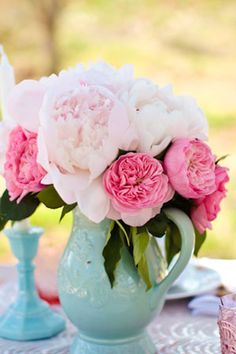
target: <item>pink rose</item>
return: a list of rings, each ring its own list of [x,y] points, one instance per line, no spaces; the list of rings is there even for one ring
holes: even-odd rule
[[[194,224],[200,233],[203,233],[207,228],[212,229],[211,221],[215,220],[220,210],[220,204],[222,200],[226,195],[227,189],[226,191],[225,185],[229,180],[228,172],[227,174],[228,169],[220,166],[216,165],[215,173],[216,181],[216,190],[211,194],[199,199],[195,200],[195,205],[192,209],[191,213],[191,217]]]
[[[183,138],[175,140],[167,152],[164,159],[164,164],[165,170],[174,189],[181,195],[186,198],[192,198],[197,199],[206,195],[208,195],[215,191],[216,187],[215,176],[215,157],[208,146],[203,142],[197,139],[191,140]]]
[[[44,188],[41,182],[46,173],[42,167],[37,162],[37,134],[28,131],[18,126],[13,129],[9,135],[9,140],[6,155],[6,161],[4,165],[4,175],[6,182],[6,184],[11,200],[18,198],[17,202],[20,202],[22,198],[30,192],[37,192]]]
[[[121,219],[130,226],[140,226],[145,224],[150,219],[159,213],[164,203],[172,199],[174,192],[169,183],[168,177],[164,174],[163,170],[162,163],[149,155],[144,153],[128,153],[121,156],[106,170],[103,179],[105,189],[111,202],[110,210],[107,216],[113,219]]]

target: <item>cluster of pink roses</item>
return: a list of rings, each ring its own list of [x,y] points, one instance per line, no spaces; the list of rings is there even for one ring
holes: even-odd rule
[[[101,63],[85,69],[81,66],[38,81],[26,80],[15,86],[10,94],[8,102],[8,110],[11,121],[11,129],[6,130],[8,140],[4,168],[4,175],[11,200],[21,200],[27,193],[39,191],[49,185],[53,185],[62,199],[68,204],[77,203],[83,213],[94,222],[99,222],[106,217],[117,220],[122,219],[128,226],[142,226],[160,212],[164,204],[170,202],[176,193],[185,198],[192,200],[191,218],[200,233],[211,226],[211,221],[215,219],[218,212],[220,203],[226,193],[225,184],[229,179],[227,169],[216,164],[216,159],[204,141],[207,137],[207,124],[204,116],[192,98],[188,97],[175,96],[169,88],[161,88],[147,79],[134,79],[130,67],[126,66],[117,71],[111,67]]]
[[[220,202],[226,195],[226,190],[225,185],[229,180],[228,169],[220,166],[216,164],[216,160],[209,147],[203,142],[199,140],[191,140],[182,138],[173,142],[165,157],[164,162],[167,173],[171,183],[176,192],[185,198],[193,200],[193,206],[191,210],[191,218],[195,226],[201,234],[208,228],[211,229],[211,222],[216,218],[218,213],[220,210]]]
[[[225,184],[230,180],[226,168],[220,166],[215,163],[215,157],[208,146],[200,140],[194,139],[179,138],[174,140],[164,157],[164,163],[144,153],[129,153],[122,156],[111,165],[104,174],[104,182],[105,188],[111,201],[111,205],[108,217],[115,219],[121,219],[129,225],[138,226],[145,224],[151,218],[159,213],[163,204],[171,200],[176,192],[183,197],[187,199],[192,199],[193,203],[191,211],[191,217],[193,222],[200,233],[203,233],[207,228],[211,228],[211,223],[216,217],[220,209],[220,203],[226,194]]]

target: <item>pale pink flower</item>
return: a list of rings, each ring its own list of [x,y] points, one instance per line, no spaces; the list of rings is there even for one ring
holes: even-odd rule
[[[45,93],[52,86],[64,85],[65,81],[73,87],[81,82],[85,82],[91,85],[100,85],[106,87],[115,93],[126,87],[126,83],[132,79],[132,68],[128,65],[116,70],[112,67],[102,62],[91,65],[87,70],[80,64],[73,68],[69,68],[68,70],[63,70],[57,75],[54,74],[48,77],[43,77],[39,80],[24,80],[16,85],[12,85],[8,99],[4,101],[5,105],[8,100],[7,109],[10,116],[15,122],[15,123],[32,132],[37,132],[39,127],[39,114]],[[4,79],[4,84],[9,82]],[[1,75],[1,64],[0,66],[0,77]],[[3,59],[6,61],[5,56],[4,55]]]
[[[8,107],[9,113],[12,118],[15,122],[17,124],[31,132],[37,132],[39,124],[39,112],[42,102],[46,87],[38,81],[34,80],[24,80],[15,86],[12,91],[9,97],[8,103]]]
[[[31,192],[37,192],[46,187],[41,184],[42,179],[46,173],[42,167],[37,162],[37,134],[28,131],[18,126],[13,129],[9,135],[9,140],[6,155],[6,161],[4,167],[4,176],[6,181],[6,185],[10,196],[10,200],[14,200],[18,198],[17,202],[20,202],[22,198]]]
[[[226,191],[225,185],[229,180],[228,172],[227,168],[216,165],[215,173],[216,179],[216,190],[211,194],[199,199],[195,200],[195,205],[191,211],[191,217],[194,224],[200,233],[203,233],[207,228],[212,229],[211,222],[215,220],[220,210],[220,205],[221,201],[225,198],[227,190]]]
[[[78,82],[79,78],[79,72],[81,75],[82,69],[79,65],[77,69],[70,69],[66,71],[62,71],[58,76],[54,74],[48,77],[43,77],[39,80],[24,80],[19,83],[12,89],[10,94],[8,98],[8,110],[12,120],[14,121],[15,125],[19,125],[25,129],[32,132],[38,132],[40,121],[39,113],[42,105],[45,93],[49,90],[52,85],[58,85],[59,78],[65,77],[72,82]]]
[[[45,77],[38,81],[26,80],[16,86],[10,96],[8,106],[14,125],[21,125],[24,129],[38,134],[38,162],[43,166],[47,173],[43,180],[43,184],[53,184],[63,199],[68,203],[78,202],[85,214],[93,220],[99,222],[106,214],[109,203],[102,186],[99,176],[117,155],[119,149],[131,144],[124,144],[124,137],[129,125],[125,106],[120,102],[115,93],[121,90],[131,78],[132,74],[129,66],[116,70],[107,65],[101,63],[93,65],[86,70],[82,65],[78,65],[74,68],[60,72],[58,76]],[[89,203],[85,202],[90,197],[90,193],[102,206],[98,209],[96,203]]]
[[[96,193],[100,194],[101,191],[100,184],[94,182],[117,156],[119,148],[121,148],[125,133],[129,125],[125,108],[112,92],[101,86],[89,85],[83,80],[72,82],[71,79],[67,80],[66,76],[63,76],[46,92],[40,114],[40,124],[38,144],[39,150],[38,161],[48,173],[42,181],[46,184],[53,184],[63,200],[67,203],[78,202],[82,210],[84,205],[89,204],[82,199],[89,198],[90,193],[94,193],[92,197],[96,199]],[[90,210],[86,210],[85,214],[93,220],[98,220],[99,212],[102,216],[107,211],[107,207],[93,209],[93,203],[91,203]],[[87,197],[83,194],[85,190]]]
[[[170,147],[167,152],[164,159],[164,166],[173,188],[181,195],[186,198],[193,198],[195,199],[212,193],[216,189],[215,174],[215,157],[208,146],[202,141],[195,139],[191,140],[182,138],[184,139],[176,139]]]
[[[162,163],[147,154],[141,153],[127,153],[127,154],[120,156],[106,171],[103,178],[104,186],[111,203],[111,208],[107,216],[116,219],[121,219],[130,226],[140,226],[144,224],[150,219],[160,212],[163,205],[173,197],[174,192],[169,183],[168,177],[164,173]]]
[[[11,118],[8,111],[7,104],[8,98],[10,93],[14,87],[15,85],[15,76],[14,69],[11,65],[6,54],[5,53],[3,48],[0,44],[0,110],[0,114],[4,120],[10,120]]]

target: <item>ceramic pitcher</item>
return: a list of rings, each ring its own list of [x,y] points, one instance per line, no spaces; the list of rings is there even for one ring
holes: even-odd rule
[[[121,260],[116,270],[116,280],[112,289],[104,267],[104,259],[102,254],[110,222],[108,218],[99,224],[94,223],[90,221],[76,209],[74,213],[74,222],[70,238],[59,267],[58,278],[58,283],[60,300],[65,312],[74,325],[78,328],[78,334],[71,348],[71,354],[152,354],[156,352],[155,347],[146,331],[146,327],[161,310],[163,306],[166,293],[172,284],[184,269],[192,255],[195,237],[191,220],[182,212],[175,209],[168,209],[164,212],[177,226],[181,232],[182,245],[179,257],[171,271],[167,274],[166,262],[162,255],[155,238],[152,239],[146,251],[153,287],[148,292],[144,283],[140,277],[129,253],[124,247]]]

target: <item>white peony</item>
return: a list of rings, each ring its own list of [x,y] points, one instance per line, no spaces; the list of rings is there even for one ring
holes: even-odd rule
[[[85,72],[80,76],[89,84],[95,85],[94,84],[103,86],[107,88],[115,94],[119,93],[119,92],[128,88],[130,83],[133,81],[133,66],[128,64],[121,67],[122,68],[116,69],[103,61],[99,61],[91,64]]]
[[[175,96],[172,91],[171,87],[160,88],[151,81],[146,79],[137,79],[132,82],[128,89],[120,93],[120,97],[123,103],[127,106],[129,118],[132,126],[136,131],[138,138],[133,142],[132,149],[142,152],[151,153],[154,157],[163,151],[173,139],[182,137],[189,138],[198,138],[202,140],[207,140],[208,136],[208,125],[205,117],[193,98],[189,96]]]

